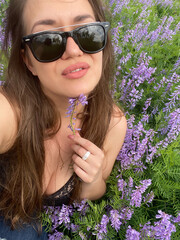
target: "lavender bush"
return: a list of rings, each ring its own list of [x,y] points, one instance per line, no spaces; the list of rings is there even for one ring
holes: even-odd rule
[[[152,239],[175,240],[180,240],[180,120],[180,53],[179,49],[180,29],[180,5],[178,0],[171,1],[167,0],[110,0],[105,2],[112,15],[111,22],[116,61],[114,85],[114,97],[119,105],[123,107],[128,121],[128,129],[123,147],[119,154],[111,175],[107,183],[107,192],[103,198],[93,202],[85,200],[80,203],[74,202],[71,206],[53,207],[45,208],[42,214],[43,223],[47,226],[49,233],[49,239],[99,239],[146,240]],[[5,6],[6,2],[1,0],[1,6]],[[5,64],[1,61],[1,70]],[[0,39],[4,38],[1,33]]]
[[[6,61],[2,53],[1,52],[2,45],[4,38],[4,33],[3,29],[4,21],[5,11],[7,7],[8,3],[8,0],[0,0],[0,86],[3,82],[4,77],[3,79],[3,77],[4,69],[6,65]]]

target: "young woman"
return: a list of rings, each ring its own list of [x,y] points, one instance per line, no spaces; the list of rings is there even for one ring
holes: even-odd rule
[[[10,239],[46,239],[45,232],[39,237],[30,225],[39,217],[43,204],[52,205],[66,204],[76,199],[87,199],[94,200],[102,197],[106,190],[106,181],[112,170],[117,155],[123,143],[126,130],[126,120],[122,112],[113,102],[110,87],[113,80],[113,57],[111,44],[108,31],[109,23],[105,21],[101,0],[11,0],[7,11],[4,49],[9,52],[9,42],[11,41],[8,70],[6,80],[1,89],[0,98],[0,165],[2,172],[0,179],[0,237]],[[82,94],[88,97],[88,105],[78,105],[76,111],[76,128],[81,128],[80,132],[74,135],[68,127],[70,119],[65,116],[69,105],[69,98],[77,98]]]

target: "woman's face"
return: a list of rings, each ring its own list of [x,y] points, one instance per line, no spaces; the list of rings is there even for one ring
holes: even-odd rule
[[[102,68],[102,51],[95,54],[88,54],[81,51],[78,46],[70,36],[67,40],[66,50],[61,58],[53,62],[45,63],[38,62],[33,56],[29,48],[24,58],[26,64],[33,75],[38,76],[42,86],[43,91],[53,100],[57,101],[62,97],[76,97],[83,93],[87,95],[95,88],[101,76]],[[95,17],[91,6],[88,0],[27,0],[23,15],[24,25],[26,31],[26,35],[37,32],[59,27],[65,27],[60,31],[69,31],[73,29],[71,25],[84,23],[95,22]],[[81,70],[82,65],[85,69]]]

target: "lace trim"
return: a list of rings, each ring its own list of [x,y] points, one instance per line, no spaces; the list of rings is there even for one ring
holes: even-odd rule
[[[71,194],[74,188],[75,183],[74,181],[74,177],[76,176],[72,175],[70,179],[67,181],[65,185],[54,193],[50,195],[44,195],[44,204],[47,205],[56,205],[67,204],[67,203],[70,199]]]

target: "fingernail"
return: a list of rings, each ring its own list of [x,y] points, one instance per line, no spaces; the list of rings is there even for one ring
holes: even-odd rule
[[[68,135],[69,140],[70,139],[74,139],[75,136],[73,135]]]
[[[80,136],[79,132],[77,130],[75,134],[78,136]]]

